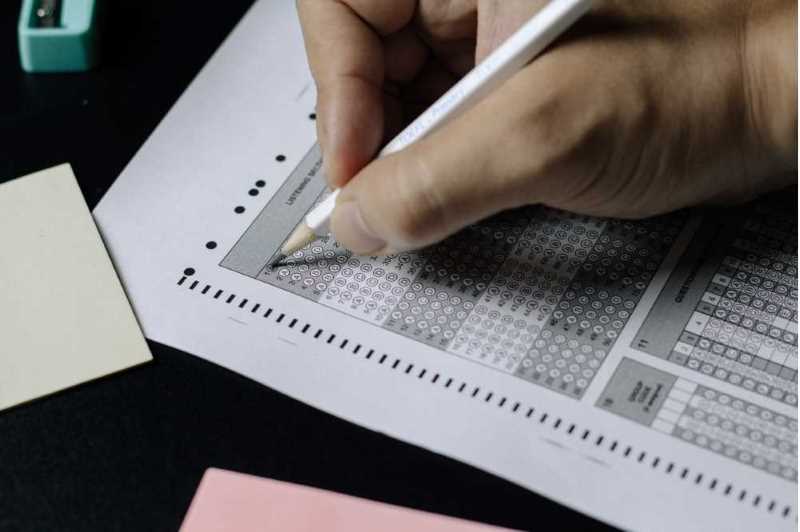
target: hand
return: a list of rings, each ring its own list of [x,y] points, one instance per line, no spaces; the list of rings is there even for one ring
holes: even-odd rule
[[[514,31],[543,4],[529,0],[297,0],[309,58],[318,89],[318,133],[330,186],[343,188],[331,223],[336,240],[358,254],[386,254],[431,244],[497,211],[529,204],[541,204],[585,214],[631,218],[650,216],[700,203],[741,201],[796,180],[797,140],[797,4],[791,0],[722,0],[602,1],[562,39],[479,104],[428,137],[398,153],[370,162],[383,143]]]

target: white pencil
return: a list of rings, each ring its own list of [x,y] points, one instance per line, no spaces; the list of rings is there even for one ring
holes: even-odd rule
[[[592,0],[552,0],[500,46],[475,67],[380,151],[378,158],[401,150],[432,132],[477,102],[520,70],[590,9]],[[329,221],[334,210],[339,190],[336,190],[309,212],[285,242],[280,251],[270,263],[272,267],[300,249],[319,238],[329,234]]]

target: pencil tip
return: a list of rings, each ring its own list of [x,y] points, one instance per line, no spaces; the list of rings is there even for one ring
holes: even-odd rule
[[[269,263],[269,268],[273,268],[279,265],[285,261],[287,257],[286,255],[282,253],[277,253]]]

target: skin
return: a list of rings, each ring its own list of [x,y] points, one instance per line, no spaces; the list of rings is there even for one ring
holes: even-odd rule
[[[429,136],[398,153],[373,161],[381,146],[544,5],[542,0],[297,0],[309,60],[318,89],[318,133],[329,185],[342,188],[331,223],[335,238],[357,254],[386,254],[426,246],[501,210],[534,203],[591,215],[642,218],[697,204],[742,202],[766,191],[797,182],[797,3],[789,0],[596,0],[593,11],[533,62],[474,107]]]

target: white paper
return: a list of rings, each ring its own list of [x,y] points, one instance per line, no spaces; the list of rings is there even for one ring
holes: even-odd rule
[[[797,232],[771,209],[701,222],[684,214],[640,223],[588,219],[541,209],[522,210],[480,225],[434,250],[388,259],[354,259],[332,242],[302,252],[293,263],[271,271],[262,267],[322,191],[315,144],[314,91],[292,2],[257,2],[134,158],[94,212],[148,336],[220,364],[328,412],[476,466],[617,526],[641,530],[792,530],[796,528],[796,249],[756,250],[756,264],[731,257],[777,227]],[[750,318],[758,309],[714,292],[736,280],[729,295],[781,301],[760,316],[766,335],[709,315],[728,308]],[[718,356],[707,336],[761,356],[743,362]],[[755,379],[751,390],[717,369]],[[772,275],[772,288],[753,285],[745,267],[762,282]],[[706,316],[707,327],[695,331],[695,309]],[[717,299],[701,310],[697,302]]]

